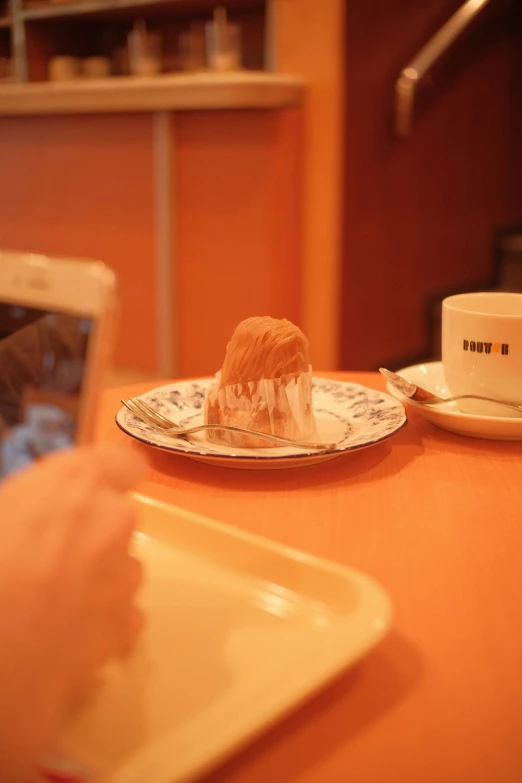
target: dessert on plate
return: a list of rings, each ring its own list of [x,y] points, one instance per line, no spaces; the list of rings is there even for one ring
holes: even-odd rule
[[[214,382],[208,391],[205,402],[205,422],[239,427],[272,434],[295,440],[311,440],[317,433],[312,401],[312,371],[308,354],[308,342],[302,331],[289,320],[264,316],[249,318],[238,324],[227,347],[224,363]],[[216,430],[208,433],[209,441],[238,447],[255,448],[275,445],[263,438]]]

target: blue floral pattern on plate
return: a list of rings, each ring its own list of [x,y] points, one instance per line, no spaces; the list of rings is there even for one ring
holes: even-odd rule
[[[117,425],[131,437],[156,448],[196,458],[210,457],[215,461],[274,461],[285,460],[292,463],[303,458],[324,456],[330,458],[346,452],[368,447],[389,438],[400,430],[408,422],[403,404],[387,394],[353,383],[317,378],[313,379],[314,409],[318,427],[318,439],[338,443],[335,449],[323,452],[313,451],[291,447],[280,447],[257,449],[244,449],[214,444],[207,440],[204,432],[187,439],[169,437],[133,416],[127,409],[121,408],[116,417]],[[152,390],[141,397],[159,412],[182,426],[189,426],[202,423],[206,391],[214,379],[209,378],[201,381],[183,381]]]

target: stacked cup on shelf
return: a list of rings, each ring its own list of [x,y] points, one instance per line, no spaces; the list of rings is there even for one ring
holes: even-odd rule
[[[81,78],[94,79],[110,77],[111,67],[109,59],[104,57],[94,56],[81,59],[76,57],[68,56],[55,56],[49,62],[49,79],[52,81],[69,81]]]
[[[115,63],[106,57],[94,56],[81,59],[73,56],[55,56],[49,62],[48,72],[50,81],[70,81],[80,79],[97,79],[109,77],[113,73],[144,77],[151,77],[162,73],[164,69],[162,54],[162,38],[159,32],[149,30],[144,20],[137,20],[126,38],[126,44],[115,53]],[[207,70],[218,72],[234,71],[241,69],[241,39],[239,26],[229,22],[225,8],[219,7],[214,10],[212,20],[205,23],[192,23],[189,29],[181,33],[179,40],[178,66],[181,71],[192,72]]]
[[[127,37],[127,45],[116,51],[114,64],[108,57],[94,56],[83,58],[68,56],[55,56],[49,62],[48,74],[51,81],[71,81],[83,78],[88,79],[99,79],[106,78],[114,74],[129,74],[135,76],[154,76],[162,72],[161,45],[161,36],[156,32],[149,31],[144,20],[137,20]]]
[[[219,72],[235,71],[241,69],[241,38],[239,25],[228,22],[226,9],[219,7],[214,10],[213,19],[203,25],[197,24],[192,24],[189,30],[181,33],[179,40],[179,63],[182,71],[196,71],[209,70]]]

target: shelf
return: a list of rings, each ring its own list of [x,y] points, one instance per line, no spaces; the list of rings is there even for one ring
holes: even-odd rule
[[[29,21],[63,18],[78,16],[97,16],[110,17],[132,9],[138,10],[145,15],[152,13],[157,14],[166,9],[195,14],[207,11],[211,13],[215,4],[214,0],[91,0],[86,2],[60,3],[38,7],[23,9],[21,13],[22,18]],[[227,4],[231,8],[252,8],[260,5],[260,0],[233,0]]]
[[[58,83],[44,82],[0,85],[0,115],[30,115],[170,111],[220,110],[235,109],[275,109],[293,106],[299,103],[303,95],[304,83],[300,78],[259,72],[242,72],[231,74],[167,75],[151,78],[118,77],[102,80],[63,82]]]
[[[85,2],[47,5],[39,7],[24,9],[21,14],[24,19],[29,20],[35,20],[94,14],[123,9],[130,9],[138,7],[146,9],[149,6],[154,6],[171,4],[178,0],[110,0],[107,3],[102,0],[92,0],[92,2]]]
[[[0,29],[8,28],[11,27],[11,18],[9,17],[0,17]]]

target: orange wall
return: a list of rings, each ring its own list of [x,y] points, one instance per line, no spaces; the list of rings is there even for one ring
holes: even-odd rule
[[[303,170],[302,291],[302,325],[309,338],[314,366],[319,369],[334,369],[340,365],[340,332],[344,156],[345,69],[344,21],[346,0],[272,0],[276,44],[275,63],[278,70],[303,76],[308,86],[302,111],[304,140]]]
[[[154,302],[152,171],[152,128],[150,115],[0,118],[0,247],[46,253],[100,259],[114,268],[120,278],[122,299],[121,329],[116,354],[117,364],[153,371],[156,364]]]
[[[300,206],[301,132],[299,111],[276,111],[181,113],[171,117],[170,159],[173,281],[172,302],[178,376],[214,373],[219,368],[230,335],[240,319],[259,313],[300,321],[300,266],[301,216]],[[155,372],[158,365],[156,342],[155,210],[153,182],[153,136],[151,115],[97,116],[0,119],[0,168],[3,188],[0,192],[0,247],[77,257],[99,258],[113,267],[120,278],[122,298],[122,315],[115,362],[117,366]]]
[[[176,209],[174,246],[177,281],[173,304],[179,331],[178,339],[179,373],[184,376],[214,373],[221,365],[227,343],[236,324],[245,317],[267,314],[300,322],[300,164],[301,154],[299,113],[292,111],[269,112],[180,113],[176,120],[173,164],[175,187],[174,205]]]

